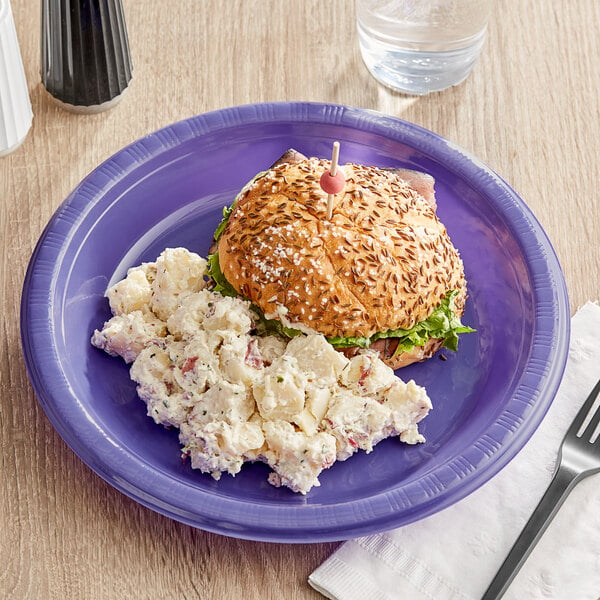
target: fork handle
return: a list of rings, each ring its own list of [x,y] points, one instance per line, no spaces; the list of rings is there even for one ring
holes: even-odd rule
[[[560,464],[549,486],[498,571],[481,600],[497,600],[501,598],[546,529],[562,504],[579,479],[578,474]]]

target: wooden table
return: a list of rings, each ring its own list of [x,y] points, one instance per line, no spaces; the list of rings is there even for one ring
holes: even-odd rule
[[[600,195],[598,191],[600,144],[600,4],[595,0],[498,0],[483,55],[468,80],[457,88],[419,98],[394,94],[379,86],[366,71],[359,56],[350,1],[202,0],[159,2],[124,1],[135,76],[123,101],[109,112],[85,116],[68,113],[52,104],[40,83],[39,2],[12,2],[35,117],[26,142],[14,153],[0,160],[2,251],[2,314],[0,508],[0,597],[14,599],[119,599],[190,598],[303,599],[322,597],[306,585],[307,576],[338,544],[280,545],[235,540],[193,529],[143,508],[105,483],[78,459],[55,432],[37,402],[27,378],[19,342],[19,303],[23,278],[31,252],[47,221],[75,185],[99,163],[137,138],[170,123],[203,112],[238,104],[284,100],[324,101],[376,109],[432,129],[475,154],[505,178],[525,199],[551,238],[563,267],[574,310],[586,300],[600,298]]]

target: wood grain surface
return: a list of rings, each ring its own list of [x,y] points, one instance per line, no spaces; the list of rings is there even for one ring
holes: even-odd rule
[[[351,1],[282,0],[174,0],[170,2],[124,0],[135,76],[121,104],[97,115],[76,115],[60,109],[49,98],[40,84],[40,2],[11,1],[34,112],[33,126],[21,148],[0,161],[0,221],[2,240],[2,270],[0,520],[0,598],[105,600],[170,598],[321,599],[306,583],[307,576],[338,544],[284,545],[240,541],[200,531],[165,518],[133,502],[92,473],[69,449],[49,423],[28,382],[19,341],[19,306],[22,282],[32,250],[47,221],[74,186],[98,164],[130,142],[162,126],[199,113],[238,104],[283,100],[324,101],[380,110],[434,130],[473,153],[499,173],[519,192],[546,230],[563,266],[573,310],[587,300],[600,298],[600,196],[598,189],[600,146],[600,3],[596,0],[497,0],[483,56],[466,82],[455,88],[420,98],[394,94],[379,86],[365,70],[358,52]]]

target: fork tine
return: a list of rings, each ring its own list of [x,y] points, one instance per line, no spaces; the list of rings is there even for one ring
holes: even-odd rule
[[[569,428],[567,432],[566,436],[576,435],[583,424],[587,416],[600,392],[600,380],[599,380],[588,397]],[[594,430],[598,423],[598,418],[600,418],[600,410],[596,410],[595,418],[591,420],[596,422],[596,424],[590,433],[590,437],[592,435]],[[590,423],[586,428],[584,433],[588,432],[592,423]]]
[[[581,438],[591,442],[595,432],[600,422],[600,405],[597,405],[595,411],[590,421],[582,433]]]

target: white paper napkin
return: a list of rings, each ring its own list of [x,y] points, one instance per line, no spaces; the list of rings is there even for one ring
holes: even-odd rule
[[[551,480],[561,440],[577,412],[600,377],[600,305],[589,302],[573,316],[571,342],[565,374],[558,394],[543,422],[522,451],[498,475],[465,499],[437,514],[399,529],[346,542],[309,577],[309,583],[326,597],[335,600],[478,600],[483,594]],[[505,595],[505,600],[600,600],[600,473],[583,480],[571,493]]]

